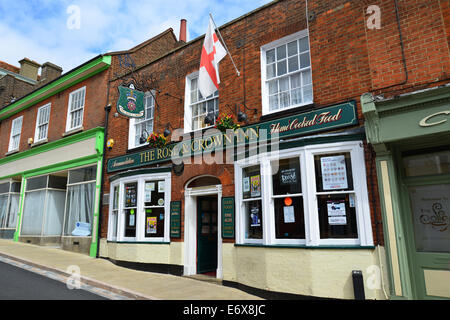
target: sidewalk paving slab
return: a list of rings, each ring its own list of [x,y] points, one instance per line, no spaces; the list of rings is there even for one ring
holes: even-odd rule
[[[261,298],[244,292],[237,289],[186,277],[135,270],[118,266],[106,259],[93,258],[87,255],[67,251],[60,249],[18,242],[7,239],[0,239],[0,256],[26,264],[43,270],[47,270],[68,277],[72,276],[72,271],[79,267],[81,283],[109,291],[128,298],[142,300],[260,300]]]

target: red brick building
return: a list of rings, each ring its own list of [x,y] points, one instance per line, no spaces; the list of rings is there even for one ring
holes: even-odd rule
[[[114,145],[106,151],[105,177],[103,189],[106,196],[102,208],[100,255],[127,266],[182,275],[209,274],[221,279],[224,284],[235,286],[268,296],[273,293],[351,299],[355,297],[352,271],[362,271],[366,299],[386,299],[393,295],[390,257],[386,261],[382,218],[374,150],[366,141],[361,96],[367,92],[386,98],[448,83],[449,61],[447,5],[445,1],[324,1],[320,0],[300,1],[287,0],[272,2],[218,28],[240,72],[238,77],[229,56],[220,61],[220,85],[217,93],[205,98],[199,95],[197,83],[203,36],[188,42],[177,42],[171,31],[158,35],[153,41],[167,44],[163,50],[147,50],[144,44],[129,51],[113,54],[108,100],[112,107],[106,139],[113,139]],[[128,119],[116,113],[118,87],[134,79],[147,92],[145,98],[146,114],[144,119]],[[235,133],[222,134],[211,129],[219,114],[231,114],[236,118],[239,112],[246,112],[247,119]],[[151,132],[161,133],[171,131],[171,143],[165,147],[151,148],[144,141]],[[229,149],[225,163],[207,162],[205,154],[215,155]],[[184,155],[184,165],[173,165],[169,154]],[[227,141],[233,141],[239,145],[230,148]],[[205,123],[205,118],[212,118],[212,124]]]

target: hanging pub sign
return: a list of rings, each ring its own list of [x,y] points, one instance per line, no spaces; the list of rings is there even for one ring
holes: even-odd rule
[[[124,116],[132,118],[140,118],[144,117],[144,93],[135,89],[134,85],[130,84],[128,87],[124,86],[118,86],[119,98],[117,104],[117,111]]]

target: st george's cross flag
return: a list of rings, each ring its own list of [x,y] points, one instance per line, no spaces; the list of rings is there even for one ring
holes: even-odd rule
[[[218,66],[219,62],[227,55],[226,50],[220,42],[214,30],[212,18],[210,17],[207,31],[202,49],[199,73],[198,87],[203,97],[208,97],[216,91],[220,82]]]

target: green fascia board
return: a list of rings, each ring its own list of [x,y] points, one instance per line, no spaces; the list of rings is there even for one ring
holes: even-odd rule
[[[43,145],[18,153],[8,156],[4,158],[0,159],[0,166],[3,164],[32,156],[52,150],[68,145],[94,137],[96,138],[96,147],[97,155],[86,157],[95,159],[99,157],[103,156],[104,128],[102,127],[98,127],[63,138],[53,142],[47,143]],[[37,170],[33,170],[33,172],[38,171],[43,171],[52,170],[50,169],[56,165],[54,165],[47,168],[40,168]],[[73,161],[77,162],[83,159],[74,159]],[[0,179],[4,179],[12,176],[6,177],[0,177]]]
[[[9,105],[0,111],[0,120],[7,118],[58,93],[78,83],[103,71],[110,67],[111,63],[111,56],[101,56],[73,70],[31,93]]]
[[[112,176],[110,176],[109,181],[111,182],[116,181],[116,180],[121,178],[139,175],[148,174],[159,173],[170,172],[172,171],[172,167],[154,167],[152,168],[148,168],[135,170],[131,170],[116,174]]]

